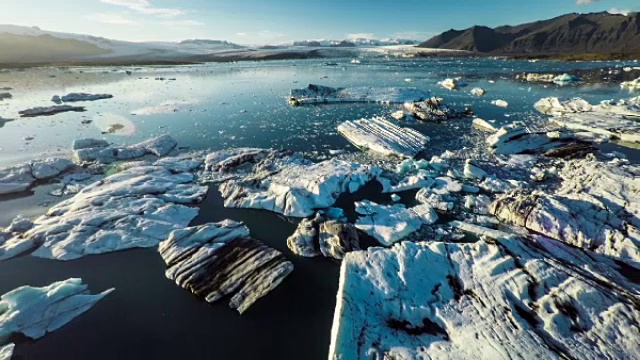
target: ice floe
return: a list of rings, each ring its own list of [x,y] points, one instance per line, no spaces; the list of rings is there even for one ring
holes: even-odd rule
[[[129,160],[142,157],[146,155],[152,155],[160,157],[166,155],[177,146],[177,142],[173,138],[168,135],[163,135],[142,142],[137,144],[125,146],[110,146],[107,142],[97,139],[77,139],[73,144],[74,159],[80,162],[87,162],[96,161],[100,163],[110,163],[118,161]]]
[[[576,76],[567,73],[559,75],[553,74],[529,73],[518,75],[517,74],[516,78],[529,82],[552,83],[559,85],[566,85],[577,82],[581,81],[582,79]]]
[[[592,148],[590,144],[581,142],[571,133],[552,131],[554,132],[531,132],[523,122],[515,122],[501,128],[496,132],[487,138],[486,142],[493,152],[497,154],[507,155],[514,154],[545,154],[550,151],[556,151],[555,157],[567,157],[572,156],[576,153],[582,153],[587,152]]]
[[[473,88],[470,92],[472,95],[477,96],[483,96],[487,93],[486,92],[483,88]]]
[[[367,251],[349,253],[343,260],[329,355],[329,359],[357,359],[361,358],[392,359],[440,359],[559,358],[581,359],[604,358],[626,358],[640,349],[640,338],[636,330],[640,315],[637,309],[640,287],[624,274],[622,267],[609,259],[542,237],[526,239],[509,237],[469,244],[402,242],[391,249],[371,248]]]
[[[195,183],[195,175],[192,173],[201,163],[187,159],[171,158],[158,161],[152,164],[139,163],[84,188],[74,196],[57,204],[48,210],[46,214],[34,220],[34,227],[5,241],[0,247],[0,259],[8,259],[31,251],[33,256],[62,260],[69,260],[92,254],[98,254],[138,247],[153,247],[166,238],[171,231],[188,225],[198,213],[198,209],[188,206],[202,201],[208,188]]]
[[[434,209],[429,205],[425,204],[416,206],[411,208],[406,208],[403,204],[387,205],[380,205],[368,200],[364,200],[356,203],[356,211],[360,216],[356,222],[356,228],[373,237],[382,244],[388,246],[403,239],[419,230],[424,225],[430,225],[436,222],[438,217]]]
[[[56,95],[52,97],[51,101],[57,104],[60,104],[64,102],[74,102],[89,101],[93,101],[113,98],[113,95],[107,94],[99,94],[77,93],[72,93],[62,96]]]
[[[38,107],[25,110],[19,111],[20,117],[28,117],[49,116],[65,112],[82,112],[87,111],[85,107],[65,105],[56,105],[58,106],[44,107]]]
[[[293,270],[293,265],[280,252],[265,245],[259,241],[249,237],[249,229],[241,223],[229,220],[220,222],[174,230],[167,239],[159,244],[159,253],[167,265],[166,276],[180,286],[211,303],[230,295],[229,305],[240,313],[244,312],[259,299],[266,295],[278,286]]]
[[[430,138],[411,128],[404,128],[396,125],[388,121],[381,117],[375,117],[370,119],[364,119],[353,121],[347,121],[339,125],[337,129],[339,133],[343,136],[350,142],[359,148],[376,152],[383,155],[413,158],[424,149]]]
[[[394,103],[399,104],[409,101],[421,101],[429,98],[430,94],[421,90],[409,87],[387,88],[364,87],[348,88],[334,88],[326,86],[310,84],[306,88],[300,89],[292,89],[289,98],[289,103],[294,106],[313,104],[344,103],[373,103],[390,104]]]
[[[448,78],[444,80],[437,83],[439,85],[444,88],[452,91],[458,89],[467,85],[467,84],[463,82],[461,78]]]
[[[630,81],[620,83],[621,88],[631,90],[640,90],[640,78]]]
[[[560,188],[551,193],[538,191],[509,193],[497,199],[490,207],[491,213],[504,222],[520,226],[568,244],[612,256],[640,266],[640,167],[615,162],[611,163],[598,162],[588,155],[587,159],[568,161],[559,174],[563,181]]]
[[[15,348],[15,344],[11,343],[3,346],[0,346],[0,360],[9,360],[12,358],[14,349]]]
[[[509,104],[507,101],[498,99],[500,100],[495,100],[491,101],[491,104],[497,106],[497,107],[506,108],[510,105]]]
[[[95,295],[89,295],[88,286],[78,278],[71,278],[64,281],[56,282],[48,286],[42,287],[22,286],[5,294],[0,297],[0,338],[20,333],[32,339],[37,339],[50,332],[55,331],[91,308],[99,301],[115,289],[110,289]]]
[[[563,101],[557,98],[543,98],[535,104],[535,108],[542,113],[555,116],[549,120],[555,124],[574,131],[585,131],[610,138],[617,139],[627,142],[640,142],[640,102],[640,98],[616,101],[605,101],[597,105],[592,105],[583,99],[577,98]]]
[[[275,160],[269,156],[254,164],[257,159],[254,155],[247,159],[237,160],[239,156],[245,156],[247,152],[230,156],[224,161],[219,153],[209,156],[208,164],[211,158],[217,157],[220,161],[213,165],[208,166],[218,167],[218,172],[225,172],[219,164],[231,160],[235,168],[242,164],[251,163],[253,174],[240,180],[232,179],[221,184],[220,189],[226,207],[262,209],[294,217],[305,217],[313,215],[316,209],[322,209],[330,207],[334,204],[341,193],[354,193],[367,183],[377,178],[382,170],[376,167],[334,159],[314,164],[297,156],[285,156]]]
[[[27,163],[2,169],[0,169],[0,195],[26,191],[39,180],[45,180],[53,178],[71,169],[75,166],[72,162],[66,159],[54,158],[38,160]]]
[[[456,111],[445,105],[444,100],[445,99],[433,97],[423,101],[415,101],[405,102],[403,105],[405,112],[416,119],[423,121],[435,121],[460,118],[468,117],[473,115],[473,111],[467,107],[464,111]]]
[[[337,259],[342,259],[347,252],[359,250],[359,238],[355,227],[347,221],[342,210],[334,208],[327,211],[319,211],[312,219],[303,219],[299,224],[295,233],[287,239],[287,245],[292,252],[298,255],[306,257],[315,257],[320,255]]]
[[[479,130],[490,133],[494,133],[498,131],[498,129],[488,122],[480,118],[474,118],[472,122],[473,127]]]

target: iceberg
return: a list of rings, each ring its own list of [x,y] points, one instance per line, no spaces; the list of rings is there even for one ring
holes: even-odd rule
[[[341,193],[353,193],[369,182],[377,178],[382,170],[376,167],[333,159],[314,164],[291,157],[287,157],[277,169],[265,172],[259,171],[253,176],[238,180],[233,179],[221,184],[219,188],[223,198],[225,207],[262,209],[293,217],[305,217],[313,215],[316,209],[322,209],[332,207]],[[265,166],[265,163],[258,163],[253,166],[258,170]]]
[[[113,95],[107,94],[99,94],[77,93],[72,93],[62,96],[54,95],[51,101],[57,104],[60,104],[64,102],[74,102],[89,101],[93,101],[113,98]]]
[[[104,253],[139,247],[154,247],[172,231],[186,226],[197,216],[199,209],[189,206],[203,200],[208,188],[198,185],[193,171],[202,164],[186,159],[177,159],[166,159],[150,164],[139,163],[127,169],[87,186],[71,198],[63,201],[49,209],[46,214],[33,220],[33,228],[8,239],[4,244],[0,244],[0,260],[15,257],[31,250],[33,256],[61,260],[70,260],[89,255]]]
[[[293,265],[278,251],[268,247],[259,241],[249,238],[249,229],[241,223],[229,220],[225,220],[220,222],[174,230],[159,246],[159,252],[167,266],[166,276],[178,285],[211,303],[215,302],[230,295],[229,306],[242,314],[257,301],[273,290],[293,271]]]
[[[430,138],[411,128],[404,128],[396,125],[380,117],[370,118],[353,121],[347,121],[339,125],[337,129],[339,133],[358,148],[369,150],[388,156],[395,156],[407,158],[413,158],[424,149]]]
[[[49,116],[65,112],[82,112],[87,111],[85,107],[74,106],[64,105],[57,105],[59,106],[43,107],[38,107],[19,111],[20,117],[28,117]]]
[[[407,101],[421,101],[429,98],[430,94],[421,90],[409,87],[405,88],[381,88],[367,87],[345,88],[335,88],[319,85],[310,84],[306,88],[300,89],[292,89],[289,98],[289,105],[296,106],[314,104],[345,103],[369,103],[392,104],[401,104]]]
[[[35,184],[38,180],[47,180],[58,176],[63,173],[72,169],[75,165],[70,161],[66,159],[54,158],[49,158],[42,160],[37,160],[27,163],[2,169],[0,169],[0,195],[26,191]]]
[[[15,344],[11,343],[3,346],[0,346],[0,360],[11,360],[15,346]]]
[[[640,267],[640,183],[638,179],[640,167],[616,162],[605,163],[594,160],[591,155],[584,159],[566,162],[559,175],[563,181],[561,185],[555,192],[547,193],[541,191],[509,193],[497,198],[490,206],[489,211],[503,222],[523,227],[553,239],[578,247],[607,255]]]
[[[637,304],[640,286],[624,274],[628,270],[610,259],[539,236],[527,239],[497,236],[498,239],[466,244],[436,242],[422,243],[401,242],[390,249],[376,248],[347,254],[342,263],[329,355],[329,359],[467,359],[538,358],[545,359],[568,358],[573,359],[624,358],[637,353],[640,346],[636,325],[640,320]]]
[[[360,249],[358,235],[354,226],[348,222],[344,216],[344,212],[340,209],[333,208],[325,212],[321,211],[316,214],[314,218],[308,219],[303,219],[299,224],[294,234],[287,239],[287,244],[289,248],[294,254],[305,257],[314,257],[322,255],[328,257],[340,260],[348,252]]]
[[[495,100],[491,101],[491,104],[497,106],[497,107],[506,108],[510,105],[509,104],[507,101],[498,99],[500,100]]]
[[[159,157],[165,156],[177,146],[177,142],[173,138],[168,135],[162,135],[137,144],[119,147],[111,146],[105,141],[97,139],[79,139],[73,142],[73,147],[74,159],[79,162],[90,162],[94,161],[106,164],[118,161],[129,160],[142,157],[148,155],[153,155]]]
[[[356,202],[356,212],[361,216],[356,222],[356,228],[373,237],[383,245],[389,246],[418,231],[424,225],[430,225],[436,222],[438,217],[434,209],[428,204],[419,205],[412,208],[407,208],[401,204],[397,204],[388,206],[384,205],[380,205],[368,200],[365,200],[360,202]]]
[[[89,295],[88,286],[78,278],[71,278],[64,281],[56,282],[48,286],[42,287],[23,286],[0,296],[0,338],[14,334],[21,333],[30,338],[37,339],[50,332],[55,331],[91,308],[99,301],[115,289],[110,289],[96,295]]]

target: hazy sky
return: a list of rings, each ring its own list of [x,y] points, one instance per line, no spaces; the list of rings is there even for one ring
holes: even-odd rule
[[[263,0],[66,0],[62,1],[40,0],[0,0],[0,24],[38,26],[46,30],[81,33],[133,41],[172,41],[194,38],[222,39],[245,44],[281,43],[292,40],[330,38],[341,39],[359,34],[375,38],[398,37],[425,40],[435,34],[453,28],[465,28],[476,24],[492,26],[519,23],[548,18],[571,12],[615,11],[640,10],[640,0]]]

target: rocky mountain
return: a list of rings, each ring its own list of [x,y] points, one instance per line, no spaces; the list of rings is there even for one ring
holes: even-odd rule
[[[640,51],[640,13],[631,13],[627,15],[604,13],[578,14],[574,13],[547,20],[534,22],[515,26],[505,26],[494,28],[477,26],[464,30],[449,30],[419,45],[418,47],[463,50],[495,54],[549,54],[635,52]]]

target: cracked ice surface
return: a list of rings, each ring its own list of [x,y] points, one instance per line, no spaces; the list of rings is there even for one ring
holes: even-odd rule
[[[280,252],[265,245],[259,241],[249,238],[249,229],[240,222],[225,220],[221,222],[174,230],[167,239],[160,244],[159,249],[160,254],[167,265],[166,276],[180,286],[211,303],[230,295],[229,305],[240,313],[246,311],[251,305],[274,289],[293,271],[293,265]]]
[[[22,286],[5,294],[0,297],[0,338],[14,334],[21,333],[30,338],[37,339],[49,332],[55,331],[91,308],[100,300],[115,289],[110,289],[96,295],[89,295],[88,286],[78,278],[71,278],[64,281],[56,282],[48,286],[42,287]]]
[[[549,194],[542,192],[510,193],[498,198],[490,207],[490,212],[501,220],[512,224],[521,226],[549,237],[579,247],[612,256],[640,267],[640,167],[617,162],[603,163],[591,158],[567,162],[560,174],[563,181],[559,189]]]
[[[138,247],[153,247],[166,238],[171,231],[186,226],[198,213],[198,209],[188,205],[200,202],[205,195],[208,188],[195,184],[195,176],[191,172],[202,164],[188,159],[168,158],[159,160],[151,165],[139,164],[87,186],[74,196],[50,208],[46,214],[34,220],[34,225],[32,229],[8,239],[4,244],[0,244],[0,259],[7,259],[32,250],[33,256],[62,260],[69,260],[92,254],[97,254]]]
[[[357,147],[366,150],[370,150],[388,156],[395,156],[407,158],[413,158],[424,149],[430,138],[411,128],[404,128],[396,125],[380,117],[352,121],[347,121],[339,125],[337,129],[340,134]]]
[[[619,265],[605,257],[589,253],[543,237],[536,237],[531,239],[503,238],[490,242],[480,241],[474,244],[420,243],[403,242],[390,249],[372,248],[367,251],[349,253],[343,261],[330,347],[329,359],[419,359],[508,359],[512,358],[545,359],[567,358],[571,359],[624,358],[640,353],[640,337],[638,333],[640,286],[624,276]]]
[[[292,89],[289,98],[289,103],[294,106],[312,104],[345,103],[364,103],[401,104],[408,101],[421,101],[429,98],[430,94],[416,88],[398,88],[394,87],[388,88],[363,87],[347,88],[335,88],[319,85],[310,84],[306,88],[300,89]]]

